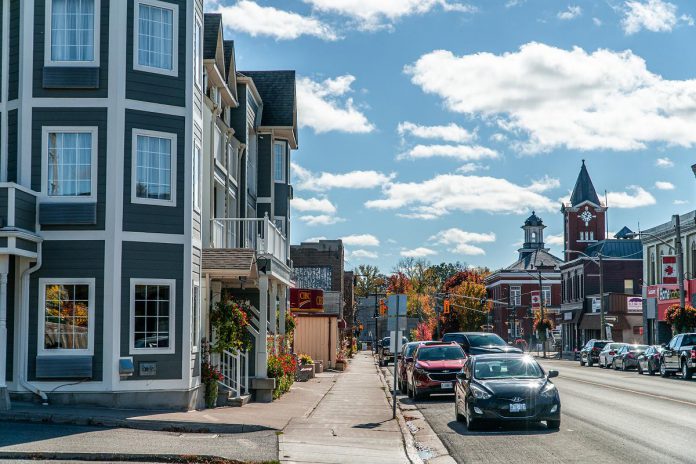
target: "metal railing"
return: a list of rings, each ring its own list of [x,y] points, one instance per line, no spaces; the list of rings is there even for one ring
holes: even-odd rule
[[[254,249],[260,255],[271,255],[283,263],[287,263],[287,240],[285,236],[267,216],[259,219],[237,218],[211,218],[211,235],[210,248],[220,249],[241,247]],[[243,240],[238,239],[237,231],[243,231]]]
[[[236,354],[228,351],[223,351],[221,358],[221,372],[223,379],[221,383],[233,393],[235,398],[239,398],[242,394],[248,394],[249,390],[249,356],[247,351],[238,351]]]

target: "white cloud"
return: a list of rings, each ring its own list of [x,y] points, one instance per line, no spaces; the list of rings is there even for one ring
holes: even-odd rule
[[[655,164],[657,167],[668,168],[672,167],[674,166],[674,162],[669,158],[665,157],[666,158],[660,158],[656,159]]]
[[[618,208],[633,208],[654,205],[656,202],[656,198],[642,187],[633,185],[634,186],[628,186],[626,192],[608,192],[608,206]]]
[[[582,8],[579,6],[575,6],[569,5],[566,10],[558,12],[557,17],[562,20],[571,20],[581,16],[582,12]]]
[[[399,253],[402,257],[423,258],[429,256],[437,254],[437,251],[424,247],[418,247],[414,249],[403,250]]]
[[[379,246],[380,242],[378,238],[373,235],[369,234],[363,234],[359,235],[355,235],[345,236],[341,238],[345,246]]]
[[[603,24],[601,19],[596,17],[593,17],[592,20],[594,25],[598,27],[602,26],[602,24]]]
[[[656,181],[655,183],[655,187],[660,190],[673,190],[675,189],[675,185],[670,182],[664,181]]]
[[[361,259],[377,259],[379,256],[376,252],[360,249],[351,252],[347,252],[348,256],[348,259],[354,258]]]
[[[300,216],[299,219],[304,222],[309,226],[332,225],[340,222],[344,222],[345,219],[338,217],[334,215],[327,215],[323,214],[321,215],[308,215]]]
[[[689,202],[685,200],[674,200],[673,203],[675,205],[681,205],[688,204]]]
[[[459,173],[463,173],[465,174],[477,171],[484,170],[488,170],[489,166],[479,164],[475,163],[466,163],[455,170]]]
[[[471,132],[464,128],[454,123],[448,125],[428,126],[419,125],[409,122],[403,122],[398,124],[397,131],[401,137],[410,136],[425,139],[433,139],[442,140],[447,142],[462,143],[468,142],[474,140],[476,136],[475,132]]]
[[[545,243],[549,245],[553,245],[560,246],[564,244],[564,237],[563,232],[559,234],[553,235],[549,235],[545,236]]]
[[[624,3],[624,17],[622,21],[622,27],[627,35],[635,34],[643,29],[653,32],[671,32],[680,20],[692,26],[694,22],[692,17],[685,14],[677,17],[678,9],[676,5],[662,0],[649,0],[645,1],[631,0]]]
[[[279,40],[292,40],[304,35],[312,36],[327,40],[337,40],[337,36],[330,26],[313,17],[304,16],[272,7],[264,7],[251,0],[241,0],[230,6],[223,6],[217,1],[210,1],[206,3],[206,11],[222,14],[225,26],[236,33],[243,32],[253,36],[269,36]]]
[[[368,201],[364,204],[369,208],[384,210],[399,209],[399,216],[423,219],[432,219],[456,211],[470,212],[475,211],[482,211],[494,213],[512,213],[520,210],[555,211],[558,207],[556,202],[540,194],[540,189],[551,185],[537,182],[527,187],[515,184],[505,179],[483,176],[469,176],[448,174],[438,176],[422,182],[393,182],[383,188],[384,198]]]
[[[453,158],[462,161],[468,161],[486,159],[494,159],[499,157],[497,152],[488,148],[476,145],[417,145],[406,152],[398,155],[397,159],[425,159],[435,157],[442,157]]]
[[[495,233],[481,233],[469,232],[456,228],[452,228],[441,231],[429,239],[439,244],[452,246],[450,252],[471,255],[484,255],[486,252],[481,248],[470,244],[473,243],[490,243],[495,242],[496,238]]]
[[[552,178],[547,175],[542,178],[533,182],[528,188],[531,191],[540,193],[549,190],[560,187],[560,179]]]
[[[302,241],[304,242],[318,242],[322,240],[327,240],[327,237],[323,236],[318,236],[320,237],[312,237],[308,238],[305,240]]]
[[[525,0],[509,0],[505,3],[505,7],[508,8],[515,7],[523,4],[527,1]]]
[[[298,78],[297,85],[298,118],[300,127],[310,127],[317,133],[323,133],[333,131],[352,133],[371,133],[375,128],[362,111],[356,107],[352,98],[345,96],[352,91],[351,87],[356,78],[351,75],[344,75],[331,79],[327,79],[321,82],[314,81],[306,77]]]
[[[515,52],[500,54],[485,53],[457,56],[447,50],[437,50],[424,55],[404,70],[423,91],[441,97],[449,110],[493,121],[513,139],[513,147],[526,152],[542,152],[561,147],[579,150],[643,150],[652,142],[691,147],[696,144],[696,80],[667,80],[649,71],[644,60],[630,51],[618,52],[602,49],[589,53],[578,47],[566,50],[539,43],[528,43]]]
[[[310,198],[306,199],[300,198],[295,198],[291,200],[291,207],[297,211],[306,212],[336,213],[336,208],[327,198]]]
[[[475,7],[465,4],[449,0],[303,0],[318,10],[324,12],[333,13],[349,17],[357,21],[362,29],[373,30],[387,26],[391,23],[403,17],[428,13],[438,7],[447,12],[453,12],[472,13],[478,10]]]
[[[325,172],[314,173],[302,167],[295,163],[291,163],[292,170],[296,180],[296,189],[301,190],[324,191],[336,188],[353,189],[372,189],[383,185],[391,181],[395,178],[395,174],[386,174],[375,171],[353,171],[337,174]]]

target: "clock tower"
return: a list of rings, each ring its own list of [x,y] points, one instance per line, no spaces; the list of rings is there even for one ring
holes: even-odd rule
[[[584,159],[569,203],[562,205],[561,211],[564,215],[564,238],[565,260],[570,261],[580,256],[572,251],[584,251],[590,245],[606,238],[606,207],[601,204],[586,167]]]

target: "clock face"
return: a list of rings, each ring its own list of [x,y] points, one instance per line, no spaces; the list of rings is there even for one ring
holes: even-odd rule
[[[580,218],[584,221],[586,226],[587,226],[592,219],[593,217],[592,213],[590,211],[586,210],[580,214]]]

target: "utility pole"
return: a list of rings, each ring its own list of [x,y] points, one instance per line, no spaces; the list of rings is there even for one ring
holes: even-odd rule
[[[540,303],[540,323],[543,323],[544,319],[544,299],[542,283],[542,277],[541,270],[539,266],[537,266],[538,274],[539,285]],[[543,358],[546,358],[546,344],[545,346],[546,338],[546,331],[542,332],[542,340]]]
[[[680,302],[680,311],[683,311],[685,307],[684,282],[684,260],[682,243],[681,236],[680,216],[678,214],[672,216],[675,223],[676,241],[677,263],[678,278]]]
[[[603,266],[602,254],[598,253],[598,258],[600,293],[600,316],[601,336],[602,340],[605,337],[610,338],[612,337],[607,337],[606,329],[605,314],[604,289]]]
[[[396,410],[397,378],[398,353],[399,347],[401,343],[401,333],[399,324],[400,314],[400,296],[398,293],[395,298],[396,300],[396,322],[394,334],[394,368],[393,375],[394,383],[392,397],[393,419],[396,419]]]

